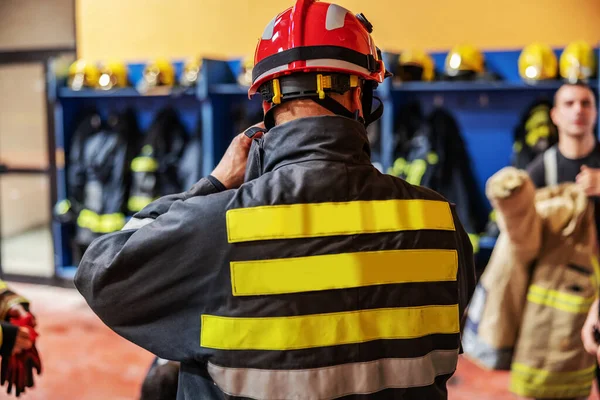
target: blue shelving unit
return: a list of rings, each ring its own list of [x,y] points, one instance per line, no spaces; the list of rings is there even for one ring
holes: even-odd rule
[[[530,84],[523,81],[518,74],[518,59],[521,50],[507,51],[484,52],[487,70],[499,74],[502,79],[498,81],[471,81],[400,82],[392,79],[384,83],[378,90],[387,109],[382,119],[382,140],[381,157],[384,170],[388,169],[393,163],[395,115],[402,106],[414,101],[418,102],[426,115],[436,107],[442,107],[448,110],[456,119],[466,144],[481,195],[484,196],[485,184],[489,177],[503,167],[509,165],[512,152],[513,132],[526,108],[536,100],[543,98],[552,100],[553,95],[563,82],[559,80],[546,81]],[[395,70],[399,53],[384,53],[384,60],[388,69]],[[437,72],[442,70],[447,53],[432,53]],[[492,249],[496,241],[488,238],[480,242],[481,249]],[[600,83],[598,79],[587,82],[597,95],[600,90]],[[555,49],[555,54],[559,57],[563,49]],[[600,60],[600,49],[596,50]],[[597,76],[600,76],[600,66]],[[488,211],[491,207],[487,203]]]
[[[419,101],[425,114],[438,105],[449,110],[456,119],[463,135],[482,195],[486,180],[499,169],[510,163],[513,131],[522,113],[529,104],[540,97],[551,98],[562,82],[548,81],[533,85],[525,84],[518,75],[517,62],[520,51],[484,52],[488,69],[499,74],[504,79],[494,82],[399,82],[388,79],[376,91],[386,108],[379,125],[380,147],[373,151],[378,154],[384,171],[393,164],[393,147],[395,116],[401,107],[412,101]],[[142,95],[134,87],[107,91],[93,90],[73,91],[65,87],[63,80],[55,79],[50,81],[50,96],[55,102],[54,114],[57,152],[68,160],[70,137],[75,127],[77,112],[88,106],[95,106],[103,116],[112,110],[133,107],[137,112],[139,125],[142,132],[147,129],[157,111],[170,104],[177,109],[189,133],[202,130],[202,171],[204,175],[210,173],[226,149],[234,135],[246,128],[235,121],[245,118],[248,125],[260,122],[261,104],[259,96],[249,101],[247,97],[247,87],[240,86],[235,79],[241,69],[241,60],[224,60],[204,59],[200,78],[196,88],[173,88]],[[67,243],[69,234],[59,223],[53,223],[57,275],[71,280],[77,268],[72,264]],[[59,166],[57,171],[58,199],[66,198],[66,166]],[[144,64],[129,64],[129,82],[137,82],[142,74]],[[384,53],[384,60],[388,69],[394,70],[398,54]],[[433,53],[433,57],[438,70],[442,69],[446,53]],[[493,249],[494,240],[483,240],[480,244],[483,249]],[[182,72],[183,62],[175,61],[177,77]],[[595,80],[589,83],[598,94],[599,81]],[[557,57],[562,49],[556,49]]]

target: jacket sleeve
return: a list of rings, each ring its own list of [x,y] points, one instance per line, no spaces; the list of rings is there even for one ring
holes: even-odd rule
[[[456,231],[458,235],[458,259],[459,264],[457,274],[457,278],[459,294],[459,311],[461,319],[461,331],[462,333],[466,320],[466,310],[469,303],[474,292],[476,284],[476,274],[472,243],[466,231],[458,217],[455,207],[451,206],[454,217]]]
[[[202,178],[189,192],[164,197],[148,205],[140,212],[120,231],[99,237],[89,247],[83,257],[75,277],[75,285],[95,313],[116,333],[162,358],[177,361],[189,361],[200,357],[200,319],[203,308],[211,300],[209,291],[211,278],[221,264],[222,251],[216,243],[226,243],[226,235],[224,231],[225,209],[226,203],[235,192],[231,191],[215,194],[217,189],[208,178]]]
[[[535,208],[535,187],[526,172],[512,167],[506,167],[492,176],[486,184],[486,194],[497,213],[497,219],[500,230],[505,233],[508,237],[516,257],[524,263],[528,263],[534,260],[537,256],[541,246],[542,230],[542,221]]]
[[[0,280],[0,321],[4,321],[8,319],[8,312],[10,308],[17,304],[21,304],[28,311],[30,301],[14,292],[8,287],[6,283]]]

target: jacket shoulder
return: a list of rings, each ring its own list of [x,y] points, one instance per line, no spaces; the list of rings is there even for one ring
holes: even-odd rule
[[[443,201],[452,204],[451,202],[438,192],[429,188],[423,186],[419,186],[411,184],[403,179],[394,176],[386,175],[393,181],[396,186],[401,186],[406,194],[406,198],[410,198],[426,200]]]

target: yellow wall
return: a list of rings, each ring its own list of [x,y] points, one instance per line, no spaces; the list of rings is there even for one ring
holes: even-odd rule
[[[234,57],[251,54],[264,27],[277,12],[293,4],[292,0],[77,0],[77,40],[79,55],[92,60],[115,57],[130,61],[139,61],[154,57],[164,56],[176,59],[198,55]],[[393,0],[336,0],[339,4],[357,13],[362,11],[375,26],[374,37],[378,45],[385,51],[399,50],[410,47],[422,47],[428,50],[446,50],[459,42],[468,41],[484,49],[515,49],[533,41],[544,41],[553,46],[564,46],[571,40],[584,39],[596,46],[600,39],[600,0],[433,0],[425,1]]]

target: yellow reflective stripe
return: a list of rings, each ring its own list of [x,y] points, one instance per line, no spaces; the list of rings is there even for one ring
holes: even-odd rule
[[[396,176],[400,176],[404,174],[407,163],[405,159],[401,157],[397,159],[396,159],[393,165],[393,167],[391,167],[391,174]]]
[[[96,227],[95,226],[98,216],[97,214],[89,210],[85,209],[83,209],[79,214],[77,221],[77,223],[80,227],[85,228],[92,230],[92,227]]]
[[[131,196],[128,201],[128,209],[135,212],[140,211],[149,204],[156,199],[151,197],[145,196]]]
[[[435,306],[377,309],[301,316],[285,317],[240,318],[209,315],[201,315],[201,347],[229,350],[288,350],[357,343],[383,339],[405,339],[421,337],[432,334],[451,334],[459,332],[459,316],[458,305],[448,305],[446,306]]]
[[[433,152],[429,152],[427,155],[427,161],[430,165],[434,165],[438,163],[439,161],[439,157],[437,153]]]
[[[553,297],[563,302],[570,303],[574,305],[591,304],[595,299],[591,297],[587,298],[580,296],[545,288],[535,284],[533,284],[529,287],[530,292],[545,296]]]
[[[544,288],[537,285],[531,285],[527,296],[527,300],[534,303],[547,306],[571,313],[587,313],[595,298],[591,297],[587,298]]]
[[[543,386],[539,386],[528,383],[516,377],[511,377],[510,387],[510,391],[520,396],[532,398],[556,398],[558,395],[561,398],[572,398],[588,396],[591,391],[592,386],[592,382],[587,383],[555,385],[546,384]]]
[[[511,375],[510,390],[514,393],[524,397],[547,398],[552,398],[559,397],[564,398],[585,396],[589,395],[594,377],[595,366],[583,370],[572,372],[553,372],[535,369],[522,364],[513,363],[512,367],[513,371]]]
[[[449,203],[443,201],[421,200],[385,200],[381,201],[360,201],[333,203],[322,203],[264,206],[228,210],[226,215],[228,239],[230,243],[260,240],[301,238],[358,234],[430,229],[455,231],[454,223]]]
[[[531,367],[522,363],[514,362],[511,366],[511,372],[519,375],[521,379],[526,380],[532,384],[540,384],[550,382],[557,384],[562,383],[562,381],[569,383],[577,381],[589,382],[595,377],[595,365],[581,370],[562,372],[555,372]]]
[[[121,213],[117,213],[100,215],[88,209],[83,209],[80,213],[77,220],[77,224],[82,228],[86,228],[95,233],[108,233],[120,230],[125,224],[125,216]]]
[[[0,290],[5,289],[9,288],[8,287],[7,284],[3,281],[0,280]]]
[[[455,281],[458,267],[457,251],[453,250],[394,250],[388,251],[361,252],[279,259],[230,262],[233,296],[278,294],[350,288],[373,285],[415,282]]]
[[[422,159],[415,159],[410,165],[406,178],[406,181],[414,185],[421,185],[422,179],[427,169],[427,162]]]
[[[101,215],[99,219],[98,232],[103,233],[107,233],[117,231],[121,229],[125,224],[125,215],[118,213],[113,214],[109,214]]]
[[[56,204],[56,210],[57,214],[62,215],[66,214],[71,208],[71,204],[69,200],[67,199],[65,199]]]
[[[137,157],[132,160],[131,165],[131,170],[134,172],[155,172],[158,168],[158,164],[157,160],[152,157],[144,156],[140,156],[142,157]]]

